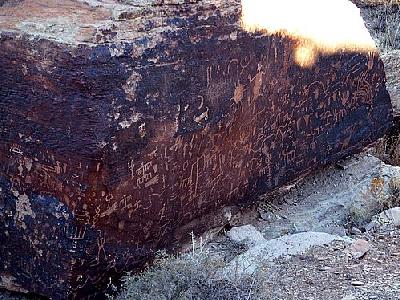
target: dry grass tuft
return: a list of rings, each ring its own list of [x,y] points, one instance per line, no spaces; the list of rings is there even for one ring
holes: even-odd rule
[[[123,284],[121,292],[115,299],[118,300],[166,300],[179,299],[184,300],[194,299],[203,300],[213,299],[228,300],[245,299],[250,300],[256,298],[258,288],[254,279],[250,278],[241,278],[234,281],[230,278],[225,277],[219,270],[226,264],[221,257],[204,250],[202,246],[197,247],[194,242],[192,252],[175,256],[168,255],[164,252],[160,252],[152,267],[140,274],[127,274],[123,279]]]

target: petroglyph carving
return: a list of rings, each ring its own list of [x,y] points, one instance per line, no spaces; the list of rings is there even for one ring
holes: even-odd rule
[[[126,94],[127,99],[130,101],[136,101],[136,91],[139,83],[141,79],[142,78],[140,74],[134,71],[132,73],[126,82],[126,83],[123,87],[124,90]]]
[[[200,1],[195,4],[143,6],[149,13],[134,12],[134,6],[120,2],[104,1],[93,7],[85,2],[47,0],[48,6],[40,6],[37,1],[22,1],[20,10],[29,11],[41,21],[74,12],[78,21],[73,23],[75,38],[73,43],[62,34],[27,32],[21,35],[15,23],[21,21],[9,7],[0,19],[0,86],[0,192],[0,238],[6,246],[0,249],[0,274],[4,274],[5,266],[19,266],[6,271],[14,277],[13,284],[53,298],[82,297],[99,293],[113,275],[139,266],[158,248],[167,247],[186,238],[191,222],[224,206],[252,200],[345,155],[358,151],[381,136],[391,124],[391,106],[384,84],[383,64],[376,53],[339,52],[317,57],[312,67],[303,68],[296,63],[295,54],[299,41],[279,35],[251,34],[240,29],[240,1]],[[27,255],[7,255],[11,250],[22,248]],[[95,27],[106,21],[115,22],[115,26]],[[154,20],[152,16],[159,16],[163,10],[163,18]],[[34,265],[27,257],[35,257]]]

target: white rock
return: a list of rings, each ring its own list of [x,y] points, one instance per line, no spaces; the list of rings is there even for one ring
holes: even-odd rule
[[[314,246],[320,246],[328,244],[334,241],[344,241],[350,243],[351,239],[325,233],[317,232],[304,232],[302,233],[288,235],[275,239],[265,241],[251,248],[244,253],[234,258],[223,270],[223,274],[229,278],[235,279],[244,275],[251,275],[265,262],[270,262],[282,257],[299,254],[303,253]]]
[[[227,231],[227,236],[232,240],[236,242],[244,243],[250,247],[252,247],[260,243],[262,243],[266,241],[260,231],[259,231],[252,225],[244,225],[246,226],[237,227],[233,227],[228,233]]]
[[[384,211],[378,215],[374,216],[372,222],[366,226],[369,228],[377,229],[378,228],[384,228],[389,226],[400,227],[400,207],[397,207]]]
[[[383,212],[386,216],[389,221],[390,219],[390,221],[394,226],[399,227],[400,227],[400,207],[397,207],[390,209],[384,212]]]
[[[348,295],[344,297],[343,296],[342,300],[355,300],[358,299],[354,296],[352,295]]]

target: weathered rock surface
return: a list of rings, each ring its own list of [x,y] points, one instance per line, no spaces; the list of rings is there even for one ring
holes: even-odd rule
[[[379,214],[373,217],[372,222],[368,224],[367,229],[370,230],[382,231],[383,230],[395,230],[396,228],[400,228],[400,207],[396,207],[386,210]]]
[[[366,6],[374,6],[391,5],[396,5],[400,4],[400,1],[396,0],[353,0],[351,1],[361,7]]]
[[[209,299],[214,297],[220,299],[290,299],[294,296],[299,299],[317,298],[322,299],[396,299],[400,289],[398,264],[400,242],[398,229],[384,226],[375,231],[362,232],[353,228],[350,237],[333,235],[330,224],[334,223],[350,229],[348,220],[351,216],[351,207],[358,204],[367,206],[365,210],[375,208],[369,201],[374,201],[379,206],[382,198],[371,199],[366,196],[377,178],[383,178],[385,183],[382,190],[388,199],[392,196],[387,186],[389,182],[398,181],[400,174],[400,168],[387,165],[373,157],[367,155],[340,162],[336,168],[332,166],[304,179],[285,196],[281,205],[277,203],[282,197],[277,197],[270,209],[275,207],[275,214],[282,218],[269,221],[261,220],[259,215],[251,219],[244,220],[244,226],[237,225],[224,234],[219,235],[207,244],[201,243],[198,237],[191,245],[190,252],[161,261],[149,270],[136,276],[127,276],[125,287],[118,299],[151,299],[167,297],[172,294],[182,294],[184,298]],[[303,232],[289,232],[282,228],[282,220],[289,223],[294,222],[299,224],[298,229]],[[234,291],[227,290],[226,286],[233,287]],[[237,218],[232,214],[231,221]],[[368,215],[374,211],[367,211]]]
[[[227,236],[232,240],[238,243],[244,243],[249,246],[253,246],[266,241],[260,231],[257,230],[254,226],[250,225],[244,225],[246,226],[234,227],[232,229],[227,232]]]
[[[236,257],[222,270],[228,275],[229,273],[233,281],[241,277],[254,274],[260,266],[260,262],[270,262],[282,257],[287,257],[293,255],[298,255],[303,253],[315,246],[319,246],[326,245],[334,241],[342,241],[347,243],[351,243],[351,239],[325,233],[321,232],[304,232],[296,234],[286,235],[275,239],[263,241],[252,247],[244,253]]]
[[[336,166],[326,168],[293,186],[291,190],[282,196],[273,198],[273,205],[267,206],[262,203],[255,206],[252,213],[248,213],[248,218],[241,217],[245,223],[233,223],[238,219],[234,214],[229,225],[242,228],[239,232],[245,237],[245,229],[250,227],[240,227],[245,224],[252,224],[261,232],[263,237],[267,239],[278,238],[288,233],[292,234],[310,231],[328,233],[334,235],[344,236],[350,232],[357,235],[371,221],[372,217],[388,207],[395,206],[398,200],[396,184],[400,179],[400,167],[388,165],[373,156],[362,154],[339,162]],[[253,237],[257,236],[254,231],[249,236]],[[352,228],[356,224],[358,228]],[[235,241],[241,241],[237,237]],[[234,233],[239,230],[235,229]]]
[[[240,1],[130,1],[26,0],[0,2],[0,239],[0,286],[19,291],[31,291],[57,299],[79,297],[90,294],[99,296],[109,277],[140,265],[157,249],[171,246],[188,236],[188,223],[223,206],[252,200],[261,193],[266,193],[339,158],[358,151],[381,136],[391,124],[391,105],[385,86],[383,64],[376,53],[339,52],[319,57],[314,66],[305,69],[296,64],[293,53],[299,41],[289,37],[245,32],[240,28]]]
[[[391,50],[393,51],[388,51],[382,54],[382,58],[384,62],[385,66],[385,71],[387,78],[388,82],[387,84],[394,108],[395,115],[400,115],[400,76],[399,72],[400,66],[400,50]],[[399,22],[400,20],[400,9],[399,11]]]
[[[359,239],[355,241],[354,241],[351,246],[350,248],[350,252],[353,258],[359,259],[363,257],[370,249],[370,245],[369,245],[368,241],[367,241],[363,239]]]

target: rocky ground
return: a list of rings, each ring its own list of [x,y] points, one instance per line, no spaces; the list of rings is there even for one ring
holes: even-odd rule
[[[163,256],[143,275],[125,277],[125,289],[116,299],[327,299],[400,299],[400,270],[398,266],[400,255],[400,227],[400,209],[384,210],[389,207],[399,205],[399,187],[397,181],[400,177],[400,168],[387,165],[368,153],[344,161],[305,180],[290,190],[286,195],[275,197],[273,203],[262,201],[241,217],[245,225],[239,225],[236,218],[232,216],[238,226],[223,229],[207,243],[201,237],[193,238],[188,253],[175,257]]]
[[[395,230],[381,233],[366,233],[353,236],[354,239],[358,238],[367,241],[369,250],[362,258],[353,257],[349,248],[344,242],[337,242],[321,247],[316,247],[301,255],[294,256],[288,259],[283,258],[275,262],[266,273],[267,276],[262,285],[266,292],[261,299],[341,299],[346,300],[355,299],[400,299],[400,271],[399,267],[400,253],[400,230]]]

